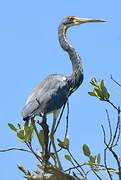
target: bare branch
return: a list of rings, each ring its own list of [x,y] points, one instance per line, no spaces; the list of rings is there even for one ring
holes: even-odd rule
[[[116,81],[112,76],[112,74],[110,77],[112,81],[113,79],[113,83],[114,82],[119,86],[121,86],[121,84]]]
[[[121,127],[120,116],[120,107],[118,107],[119,111],[118,109],[118,118],[117,125],[115,133],[117,134],[116,130],[117,131],[119,131],[118,133],[116,143],[112,146],[116,146],[118,143],[120,136],[121,132],[120,132]]]
[[[32,152],[26,149],[20,148],[13,148],[15,147],[7,149],[0,150],[0,152],[5,152],[14,150],[27,152],[33,153]]]
[[[111,180],[113,180],[112,177],[112,176],[109,171],[107,167],[107,163],[106,156],[107,149],[111,152],[116,161],[118,166],[118,170],[119,180],[121,180],[121,169],[120,158],[119,160],[118,156],[113,149],[114,146],[116,146],[119,140],[120,134],[120,114],[121,110],[120,112],[120,107],[118,107],[118,119],[115,130],[115,131],[112,139],[112,132],[110,121],[110,119],[108,114],[107,112],[108,121],[110,132],[110,137],[108,145],[106,142],[106,135],[105,130],[102,124],[102,128],[104,136],[104,143],[106,147],[104,150],[104,161],[105,167]],[[114,145],[115,140],[116,142]],[[111,143],[111,138],[112,140],[112,141]],[[117,136],[117,140],[116,138]]]
[[[109,148],[110,151],[113,155],[117,162],[119,174],[119,180],[121,180],[121,170],[120,159],[119,159],[117,154],[111,149],[113,148]]]
[[[25,142],[27,146],[31,151],[40,163],[43,163],[42,158],[35,153],[32,147],[31,143],[27,143]]]
[[[17,164],[18,169],[22,171],[26,176],[31,176],[31,173],[22,166],[19,164]]]
[[[98,179],[102,180],[98,174],[92,169],[91,169],[94,174],[95,174]]]
[[[108,99],[105,100],[105,101],[112,105],[118,112],[118,108]],[[120,110],[120,112],[121,112],[121,111]]]
[[[84,163],[79,165],[66,169],[65,172],[70,171],[81,166],[81,167],[86,165],[90,165],[88,163]]]
[[[114,145],[114,142],[116,138],[117,134],[119,127],[118,129],[119,126],[120,118],[119,114],[120,115],[119,111],[120,113],[120,109],[119,108],[118,115],[118,119],[115,131],[111,145],[111,147],[116,145],[117,144]],[[117,142],[117,141],[116,140],[116,142]]]
[[[112,177],[112,176],[109,170],[108,171],[107,162],[107,157],[106,159],[107,156],[106,151],[107,153],[107,148],[105,148],[104,151],[104,161],[105,167],[109,176],[111,180],[113,180]]]
[[[68,152],[70,156],[70,155],[74,162],[78,165],[79,168],[82,170],[82,172],[81,171],[79,171],[83,178],[84,177],[84,175],[86,176],[86,174],[82,167],[80,165],[76,160],[71,153],[68,148]],[[83,172],[83,174],[82,173]],[[84,174],[84,175],[83,174]]]
[[[109,128],[110,134],[110,138],[108,143],[108,147],[110,145],[112,138],[112,130],[110,120],[109,114],[107,108],[106,110],[107,116]]]
[[[109,147],[106,142],[106,137],[105,130],[102,124],[101,126],[103,131],[104,139],[104,143],[106,147],[104,150],[104,161],[105,167],[109,176],[111,180],[113,180],[112,177],[112,176],[107,167],[107,163],[106,152],[108,148],[109,150]],[[108,144],[109,144],[109,143],[108,142]]]
[[[99,170],[98,172],[107,180],[109,179],[102,173],[103,172]]]
[[[103,131],[104,139],[104,143],[107,147],[106,139],[106,136],[104,127],[105,126],[101,125]]]

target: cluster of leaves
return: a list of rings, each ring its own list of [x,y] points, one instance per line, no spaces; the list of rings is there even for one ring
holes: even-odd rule
[[[58,144],[61,148],[66,149],[68,150],[69,148],[69,136],[68,136],[64,138],[64,141],[62,141],[59,139],[57,139],[58,143]]]
[[[64,141],[62,141],[59,139],[57,139],[58,143],[59,146],[63,149],[67,150],[69,153],[69,136],[68,136],[64,138]],[[65,159],[71,162],[72,162],[70,155],[66,154],[64,156]]]
[[[120,163],[119,163],[117,154],[112,150],[113,146],[113,145],[109,146],[109,144],[106,144],[105,137],[106,136],[105,131],[103,125],[104,139],[104,143],[106,146],[106,150],[105,148],[104,153],[105,155],[107,149],[113,154],[115,159],[116,159],[118,166],[119,172],[117,171],[113,168],[107,166],[106,163],[106,157],[104,157],[105,161],[104,160],[105,165],[101,164],[101,157],[99,152],[97,155],[92,155],[92,154],[88,145],[84,144],[83,145],[82,149],[85,156],[88,157],[88,161],[80,165],[71,153],[69,147],[69,138],[67,135],[62,142],[60,139],[57,139],[59,147],[62,149],[66,150],[67,154],[64,155],[64,158],[72,164],[72,167],[64,171],[63,170],[63,177],[65,176],[67,180],[67,174],[64,174],[65,172],[69,171],[76,169],[84,179],[87,178],[87,174],[90,172],[94,172],[94,173],[99,179],[101,178],[97,175],[104,176],[102,170],[106,171],[110,177],[111,180],[112,178],[111,172],[118,174],[121,179],[120,170]],[[41,158],[44,153],[39,154],[39,155],[35,153],[32,148],[31,143],[33,137],[33,133],[35,130],[35,133],[40,144],[42,149],[42,153],[45,149],[44,132],[42,129],[38,132],[36,127],[34,123],[33,124],[31,120],[31,123],[25,122],[23,127],[22,128],[18,122],[17,127],[17,129],[13,124],[9,123],[8,124],[10,128],[10,129],[17,133],[17,137],[18,139],[23,142],[30,148],[30,152],[33,152],[33,153],[40,162],[41,163],[36,166],[43,172],[44,172],[45,168],[42,162],[42,158]],[[99,100],[108,102],[109,103],[118,111],[118,121],[115,133],[114,134],[113,139],[113,143],[116,136],[118,130],[117,129],[119,129],[119,134],[116,142],[118,142],[120,134],[120,109],[113,105],[113,103],[109,101],[110,95],[110,94],[106,87],[106,86],[103,80],[98,81],[94,78],[92,78],[90,82],[90,84],[94,87],[93,91],[87,93],[91,96],[97,97]],[[50,137],[51,144],[52,143],[55,156],[54,157],[52,152],[51,157],[53,159],[55,164],[49,167],[48,172],[48,173],[53,174],[55,173],[56,175],[58,177],[56,173],[59,171],[59,175],[61,169],[57,168],[56,163],[57,160],[59,166],[60,160],[58,154],[59,151],[56,151],[56,147],[54,143],[54,136],[52,137],[53,141],[52,142]],[[19,164],[19,169],[23,171],[26,176],[27,179],[48,179],[48,177],[47,178],[43,177],[41,177],[41,173],[38,171],[34,172],[39,175],[38,178],[32,174],[27,170],[27,172],[21,165],[21,168]],[[111,135],[112,137],[112,132],[110,122],[109,115],[108,117],[109,127]],[[86,165],[88,165],[89,169],[89,170],[86,171],[82,168]],[[53,175],[49,177],[50,179],[52,178],[53,180]],[[75,176],[78,180],[79,178],[75,175]],[[74,180],[76,178],[70,177]],[[54,173],[53,173],[49,170],[53,171]],[[110,138],[110,142],[111,144],[111,140]],[[50,168],[54,168],[54,169],[50,169]],[[47,171],[47,166],[46,169]],[[65,178],[60,178],[63,179]],[[73,174],[74,175],[74,171]]]
[[[94,96],[101,100],[101,101],[105,101],[109,100],[110,94],[107,89],[105,84],[103,80],[102,80],[98,82],[95,78],[91,78],[90,84],[93,85],[94,89],[93,91],[87,93],[91,96]]]
[[[99,152],[97,155],[92,156],[91,153],[90,148],[87,146],[89,145],[83,144],[83,151],[84,155],[88,157],[89,159],[88,164],[92,166],[94,164],[100,164],[100,161],[101,157]]]
[[[22,129],[19,123],[17,125],[17,129],[13,124],[9,123],[8,124],[8,125],[12,131],[13,130],[15,133],[16,131],[17,137],[18,139],[23,142],[31,142],[31,141],[33,137],[33,127],[31,123],[29,126],[27,120],[24,124],[24,126]]]

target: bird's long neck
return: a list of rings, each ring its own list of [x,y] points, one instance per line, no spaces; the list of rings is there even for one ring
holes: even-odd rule
[[[75,89],[77,89],[82,82],[83,80],[83,71],[81,59],[79,55],[75,49],[75,48],[71,46],[71,45],[67,40],[66,36],[66,32],[67,28],[63,25],[61,23],[58,29],[58,36],[60,44],[63,49],[68,52],[70,59],[72,64],[73,72],[71,76],[72,79],[76,80]]]

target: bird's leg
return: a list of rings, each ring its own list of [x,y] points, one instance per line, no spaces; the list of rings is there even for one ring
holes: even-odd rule
[[[46,122],[46,116],[44,113],[42,117],[42,122],[40,123],[43,129],[44,133],[44,154],[43,159],[46,165],[48,163],[49,155],[48,151],[48,147],[49,137],[48,139],[49,130],[48,126]]]
[[[44,151],[43,147],[43,143],[42,145],[39,135],[39,134],[36,127],[34,118],[35,117],[31,118],[31,122],[36,135],[41,147],[42,147],[42,153]]]
[[[51,130],[50,134],[54,139],[54,135],[55,129],[56,121],[60,112],[60,109],[59,109],[53,112],[53,121]],[[49,149],[49,153],[50,151],[51,146],[51,142],[50,140]]]
[[[62,168],[59,158],[56,148],[54,141],[54,140],[51,134],[48,136],[50,136],[50,140],[52,144],[53,148],[57,161],[59,168],[59,169],[63,169]]]
[[[52,137],[54,134],[55,129],[56,121],[60,112],[60,109],[59,109],[54,112],[53,113],[53,122],[51,131]]]
[[[51,144],[52,142],[53,149],[56,156],[56,157],[58,164],[59,168],[62,169],[62,168],[57,152],[56,147],[54,141],[54,133],[56,121],[60,111],[60,109],[54,112],[53,113],[53,122],[51,131],[49,136],[50,138],[50,142],[49,151],[50,149]]]

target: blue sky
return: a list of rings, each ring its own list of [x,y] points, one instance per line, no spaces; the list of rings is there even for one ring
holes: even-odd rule
[[[116,91],[119,90],[110,79],[110,74],[112,74],[115,79],[121,82],[120,73],[121,75],[121,30],[120,20],[121,16],[120,10],[121,4],[120,0],[115,1],[111,0],[104,1],[88,0],[83,1],[79,0],[73,1],[72,0],[68,1],[50,1],[30,0],[12,1],[5,0],[0,2],[0,80],[1,84],[0,93],[1,106],[0,111],[1,111],[0,142],[0,149],[12,147],[25,147],[22,143],[18,141],[14,133],[7,126],[8,122],[15,124],[18,122],[23,123],[20,116],[20,112],[25,103],[28,96],[35,85],[49,74],[54,73],[61,73],[67,75],[71,74],[72,70],[68,55],[62,51],[58,42],[57,31],[58,26],[63,16],[72,15],[85,18],[96,18],[108,20],[106,23],[94,23],[86,24],[70,28],[67,34],[69,41],[77,50],[82,58],[84,73],[84,80],[81,86],[70,98],[69,134],[71,141],[71,151],[81,163],[87,160],[82,153],[82,144],[87,143],[90,147],[94,155],[100,151],[103,157],[103,138],[101,128],[101,123],[107,128],[107,122],[105,109],[106,107],[109,111],[113,128],[117,119],[115,111],[111,109],[109,105],[99,101],[95,98],[90,97],[88,93],[92,88],[89,83],[91,77],[95,77],[104,79],[108,88],[111,93],[111,99],[116,105],[120,105],[120,98]],[[26,153],[13,151],[14,152],[0,153],[0,159],[1,179],[7,180],[10,179],[24,180],[23,175],[16,167],[16,163],[20,163],[25,167],[33,171],[37,163],[32,156]],[[58,134],[62,134],[62,129],[65,123],[65,115],[62,120]],[[65,163],[62,158],[65,167],[69,167],[72,165]],[[109,161],[113,164],[112,157],[109,157]],[[48,125],[51,121],[51,115],[48,119]]]

